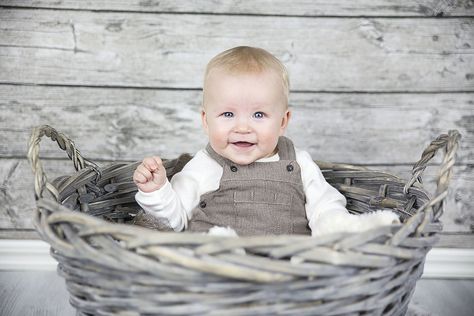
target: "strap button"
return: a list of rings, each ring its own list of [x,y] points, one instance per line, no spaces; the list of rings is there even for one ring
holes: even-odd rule
[[[238,170],[239,169],[235,166],[233,164],[230,168],[231,171],[233,172],[237,172]]]
[[[286,166],[286,168],[288,172],[292,172],[294,170],[294,166],[290,164]]]
[[[208,204],[204,201],[202,201],[199,203],[199,207],[201,208],[205,208],[207,205]]]

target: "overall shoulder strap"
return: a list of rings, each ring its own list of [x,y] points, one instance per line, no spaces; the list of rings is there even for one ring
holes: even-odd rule
[[[294,146],[292,141],[288,138],[284,136],[280,136],[277,144],[279,157],[280,157],[280,160],[296,160],[296,156]]]
[[[216,161],[223,167],[226,163],[226,159],[221,156],[215,152],[209,142],[206,147],[206,150],[210,156],[212,158]]]

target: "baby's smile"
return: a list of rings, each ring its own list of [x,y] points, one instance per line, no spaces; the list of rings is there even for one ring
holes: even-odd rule
[[[230,142],[231,146],[238,152],[242,152],[241,153],[252,151],[255,148],[256,144],[256,143],[245,141],[236,141],[234,142]]]
[[[236,141],[238,142],[234,142],[230,143],[238,147],[241,147],[245,148],[250,147],[256,144],[253,143],[244,141]]]

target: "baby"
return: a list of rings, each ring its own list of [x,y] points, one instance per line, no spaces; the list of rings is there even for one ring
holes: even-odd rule
[[[139,189],[135,199],[145,211],[165,221],[176,231],[206,232],[216,226],[230,227],[240,235],[287,234],[308,234],[317,235],[341,231],[361,231],[380,225],[389,225],[399,220],[393,212],[380,211],[357,216],[348,213],[344,196],[326,182],[320,170],[306,151],[295,149],[291,140],[283,136],[292,115],[288,107],[289,80],[286,68],[277,58],[263,49],[243,46],[230,49],[215,56],[207,66],[204,81],[201,120],[209,139],[207,147],[197,152],[181,171],[168,181],[161,159],[157,156],[145,158],[134,172],[133,179]]]

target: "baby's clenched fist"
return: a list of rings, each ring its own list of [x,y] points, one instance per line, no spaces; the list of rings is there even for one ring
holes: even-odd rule
[[[147,193],[155,191],[161,188],[166,182],[166,171],[161,160],[159,156],[154,156],[145,158],[142,163],[138,166],[134,172],[133,177],[134,182],[140,191]]]

